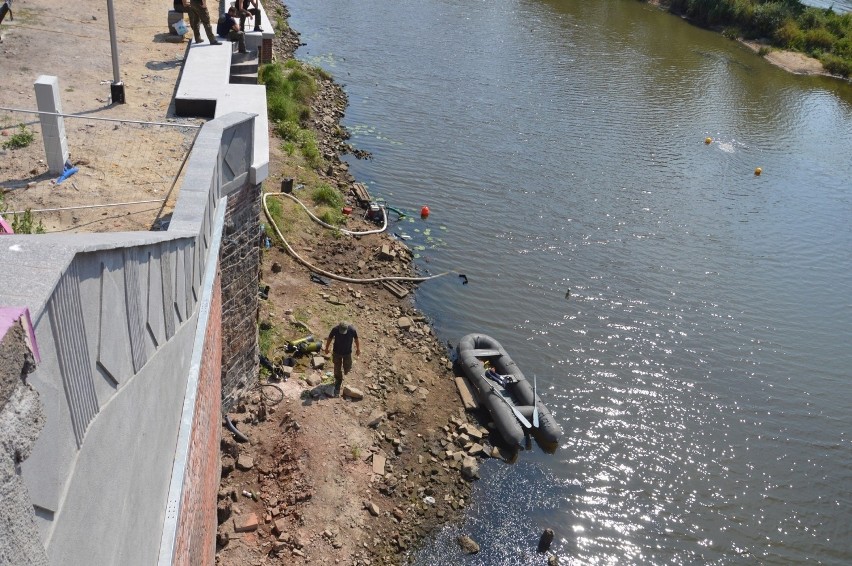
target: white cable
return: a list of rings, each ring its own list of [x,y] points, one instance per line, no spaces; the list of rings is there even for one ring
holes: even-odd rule
[[[356,232],[337,227],[326,223],[313,214],[297,197],[289,193],[265,193],[271,195],[281,195],[289,197],[300,205],[308,214],[313,220],[327,228],[339,230],[339,231],[353,236],[374,234],[384,232],[387,228],[387,214],[384,207],[380,207],[383,214],[383,224],[381,228],[367,231]]]
[[[359,279],[347,277],[335,274],[319,268],[313,265],[303,258],[292,248],[284,237],[268,209],[267,202],[267,198],[271,196],[290,195],[286,193],[263,193],[262,203],[265,214],[276,233],[283,243],[288,253],[305,266],[311,270],[336,280],[352,283],[365,283],[387,281],[393,280],[398,281],[406,281],[421,282],[444,276],[452,272],[448,271],[433,276],[421,277],[385,276],[380,277]],[[295,197],[291,197],[299,203],[316,221],[325,226],[334,229],[338,229],[319,220]],[[385,227],[387,223],[387,216],[385,213]],[[376,233],[376,231],[366,232],[367,233]],[[352,234],[353,232],[346,232]]]

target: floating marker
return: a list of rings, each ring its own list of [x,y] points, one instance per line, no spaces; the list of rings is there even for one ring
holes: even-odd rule
[[[422,220],[423,219],[428,218],[430,211],[428,206],[423,206],[420,212]]]
[[[760,176],[762,172],[762,168],[761,167],[757,167],[754,171],[755,176]]]
[[[711,144],[713,140],[712,139],[711,137],[706,137],[705,140],[705,144]]]

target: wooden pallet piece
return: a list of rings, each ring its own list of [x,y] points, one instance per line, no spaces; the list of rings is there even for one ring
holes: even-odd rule
[[[407,295],[409,291],[404,287],[398,283],[394,281],[383,281],[382,284],[384,287],[398,298],[403,298]]]
[[[363,208],[367,208],[372,199],[367,190],[366,186],[362,183],[357,182],[353,184],[351,191],[359,205],[359,206]]]
[[[464,377],[455,377],[455,382],[465,410],[476,410],[478,407],[478,402],[472,392],[469,384]]]

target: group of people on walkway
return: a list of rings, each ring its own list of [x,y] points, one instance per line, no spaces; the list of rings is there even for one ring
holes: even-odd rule
[[[227,12],[220,17],[217,24],[217,36],[238,43],[238,49],[240,53],[246,53],[245,35],[244,28],[246,19],[254,18],[254,32],[262,32],[260,11],[257,0],[236,0],[236,4],[230,7]],[[189,16],[190,24],[193,34],[195,43],[205,42],[200,33],[200,27],[203,26],[210,44],[215,45],[221,44],[213,33],[208,10],[206,4],[206,0],[181,0],[185,10]]]

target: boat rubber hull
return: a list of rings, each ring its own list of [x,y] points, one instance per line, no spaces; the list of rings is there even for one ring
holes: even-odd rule
[[[539,426],[530,431],[541,444],[556,446],[562,434],[561,428],[547,408],[534,393],[533,388],[524,375],[498,341],[488,335],[475,333],[464,336],[460,341],[457,348],[459,366],[473,387],[482,405],[490,412],[496,428],[505,441],[513,446],[521,447],[526,434],[525,428],[514,413],[512,406],[517,410],[531,423],[535,405],[538,409]],[[487,359],[499,374],[514,376],[515,382],[504,387],[485,377],[485,363]],[[508,399],[501,395],[501,390]]]

